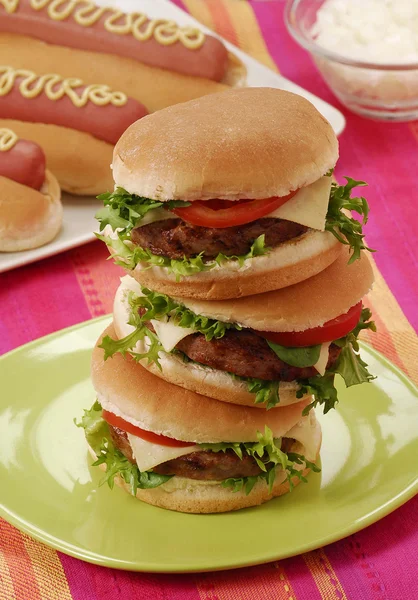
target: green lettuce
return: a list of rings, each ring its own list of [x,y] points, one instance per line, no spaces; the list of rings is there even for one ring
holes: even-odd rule
[[[131,309],[129,323],[137,328],[134,332],[120,340],[113,340],[107,335],[103,340],[101,346],[105,351],[105,360],[117,352],[124,354],[129,351],[135,360],[147,359],[148,363],[155,362],[161,370],[158,353],[164,350],[157,336],[146,327],[144,322],[154,319],[160,320],[168,317],[181,327],[191,328],[204,335],[207,341],[222,338],[228,329],[242,329],[238,324],[226,323],[197,315],[165,294],[141,288],[144,296],[139,296],[133,292],[129,292],[129,302]],[[338,401],[337,391],[334,384],[334,377],[337,372],[342,376],[347,387],[371,381],[374,377],[367,369],[367,365],[359,355],[358,334],[364,329],[376,331],[375,323],[371,320],[371,309],[363,308],[358,324],[348,335],[333,342],[342,349],[336,364],[324,374],[298,380],[299,388],[296,396],[300,398],[306,395],[314,395],[314,400],[305,410],[306,415],[314,406],[323,405],[324,414],[331,410]],[[238,376],[230,373],[232,377],[245,383],[249,392],[255,395],[254,404],[264,404],[267,410],[275,407],[280,401],[279,382]],[[287,348],[266,340],[268,344],[280,359],[293,366],[302,368],[314,365],[319,357],[321,345],[302,348]],[[147,352],[142,354],[134,353],[133,349],[138,340],[142,340],[146,335],[149,339],[149,347]],[[193,362],[175,349],[173,353],[181,355],[188,362]],[[139,308],[145,309],[144,315],[139,315]]]
[[[360,258],[361,250],[366,250],[370,252],[376,252],[364,244],[363,226],[367,223],[369,211],[368,201],[363,197],[351,197],[352,188],[366,186],[368,185],[364,182],[345,177],[347,183],[344,187],[332,182],[330,197],[326,219],[325,229],[333,234],[341,244],[350,245],[351,255],[349,264]],[[358,221],[351,216],[344,213],[343,210],[354,211],[362,217],[362,221]]]
[[[274,407],[280,402],[279,391],[279,381],[271,381],[254,378],[239,377],[231,374],[231,376],[244,382],[247,386],[248,391],[253,394],[255,394],[254,404],[265,404],[266,409],[269,410]]]
[[[103,338],[99,348],[104,349],[104,360],[106,360],[119,352],[123,356],[128,353],[138,362],[142,360],[147,360],[148,364],[155,363],[161,371],[161,365],[159,361],[159,352],[164,350],[162,345],[159,339],[154,332],[149,329],[144,323],[138,311],[132,310],[129,319],[128,323],[135,328],[132,333],[120,339],[114,339],[107,335]],[[147,337],[147,350],[143,353],[134,352],[134,348],[138,342],[143,340]],[[134,296],[133,291],[129,295]]]
[[[114,250],[115,263],[127,269],[132,270],[140,263],[145,263],[149,266],[145,268],[150,268],[154,266],[166,268],[168,271],[176,276],[176,281],[179,281],[181,277],[185,277],[193,275],[197,273],[212,270],[217,265],[221,265],[226,261],[237,261],[241,268],[247,259],[263,255],[269,252],[270,248],[265,246],[264,233],[255,240],[247,254],[240,256],[226,256],[221,253],[212,261],[205,262],[203,259],[203,252],[195,257],[179,259],[171,259],[167,257],[154,255],[148,249],[144,249],[131,243],[128,238],[123,238],[118,231],[118,239],[96,233],[96,237]]]
[[[279,358],[279,359],[292,366],[300,368],[310,367],[316,364],[319,358],[321,350],[321,344],[308,347],[296,347],[288,348],[272,342],[268,340],[266,340],[269,346]]]
[[[108,425],[102,416],[102,407],[97,400],[90,410],[85,410],[80,422],[75,422],[76,425],[84,429],[86,438],[89,445],[97,456],[97,460],[91,466],[97,466],[101,464],[106,464],[106,471],[99,485],[106,483],[113,490],[115,478],[118,474],[129,487],[130,493],[134,496],[136,496],[137,489],[148,489],[157,487],[169,480],[172,476],[161,475],[152,471],[142,472],[138,469],[137,465],[132,463],[118,450],[114,446],[111,440]]]
[[[229,329],[241,330],[242,327],[234,323],[228,323],[198,315],[183,305],[175,301],[165,294],[142,287],[143,297],[132,293],[129,298],[131,313],[137,313],[140,308],[145,309],[144,313],[140,318],[140,322],[146,322],[153,319],[164,320],[169,317],[170,321],[174,324],[183,328],[193,328],[196,332],[204,334],[207,341],[222,338]]]
[[[102,416],[102,407],[97,400],[90,410],[85,410],[80,422],[75,422],[76,426],[84,429],[87,442],[98,458],[91,466],[98,466],[105,463],[106,471],[100,485],[107,483],[113,490],[115,477],[120,476],[129,486],[130,493],[135,496],[138,489],[149,489],[157,487],[169,480],[174,475],[161,475],[152,471],[142,472],[138,469],[137,465],[130,462],[112,443],[108,425]],[[242,461],[244,453],[254,458],[263,473],[258,476],[236,479],[227,479],[221,482],[223,487],[230,487],[234,491],[245,490],[248,495],[259,478],[264,479],[271,490],[275,480],[277,466],[282,468],[290,485],[290,491],[293,487],[292,478],[296,476],[306,483],[306,478],[295,468],[296,464],[304,464],[316,472],[321,471],[315,464],[310,462],[302,455],[294,453],[286,454],[280,450],[281,438],[274,438],[271,430],[266,425],[264,434],[257,432],[258,442],[246,443],[199,444],[200,449],[218,452],[232,449]]]
[[[147,212],[157,208],[164,207],[169,210],[173,208],[190,206],[190,202],[180,201],[175,201],[163,202],[139,196],[135,194],[131,194],[119,186],[114,192],[107,192],[96,197],[103,202],[104,207],[96,213],[96,218],[99,222],[101,232],[109,224],[114,231],[119,228],[121,235],[121,239],[126,239],[131,230],[138,225]]]
[[[175,275],[177,281],[184,277],[211,270],[227,261],[237,261],[241,268],[247,259],[266,254],[270,249],[265,246],[265,236],[261,235],[254,241],[248,253],[241,256],[229,256],[219,253],[215,259],[210,261],[204,261],[203,252],[193,258],[173,259],[153,254],[147,249],[135,245],[129,240],[132,229],[139,225],[141,221],[148,211],[163,207],[168,210],[178,207],[185,207],[191,204],[181,200],[161,202],[131,194],[119,186],[115,191],[99,195],[98,199],[103,201],[104,207],[96,213],[96,218],[99,222],[99,228],[101,233],[108,224],[117,235],[116,239],[97,232],[96,237],[105,243],[114,251],[115,263],[132,271],[140,263],[146,263],[149,269],[154,266],[165,268],[171,273]]]
[[[266,425],[263,433],[257,432],[258,442],[242,443],[204,444],[199,445],[202,449],[209,450],[216,452],[232,449],[241,460],[244,454],[246,454],[254,459],[262,472],[260,475],[240,478],[228,478],[222,482],[222,486],[231,488],[235,492],[244,490],[247,495],[251,492],[254,486],[258,480],[265,480],[271,493],[276,476],[277,467],[280,467],[285,475],[291,491],[293,488],[293,483],[292,479],[296,477],[305,482],[307,481],[300,470],[295,466],[304,464],[315,472],[319,472],[320,468],[313,463],[309,461],[302,455],[295,453],[286,453],[281,450],[281,438],[274,438],[271,430]]]
[[[306,415],[310,410],[318,405],[323,405],[323,411],[326,413],[333,408],[338,401],[337,391],[334,384],[334,375],[337,373],[341,375],[347,387],[369,382],[376,378],[368,370],[367,365],[362,359],[359,353],[359,346],[357,338],[360,332],[365,329],[376,332],[376,326],[374,322],[370,321],[371,315],[371,311],[367,308],[363,308],[359,322],[353,330],[346,336],[333,342],[342,348],[341,352],[337,361],[333,367],[326,370],[324,376],[319,375],[303,380],[299,381],[300,387],[297,393],[297,397],[301,397],[305,394],[312,394],[315,400],[303,410]]]

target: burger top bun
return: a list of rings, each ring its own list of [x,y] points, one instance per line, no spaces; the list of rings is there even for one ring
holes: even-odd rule
[[[113,157],[113,174],[116,185],[124,188],[130,193],[163,201],[178,199],[189,201],[217,198],[232,200],[245,199],[259,199],[286,195],[290,192],[314,182],[334,166],[338,158],[338,142],[330,124],[309,101],[296,94],[272,88],[241,88],[209,95],[164,109],[139,120],[128,128],[115,146]]]
[[[349,250],[345,246],[336,260],[329,266],[318,274],[294,285],[266,293],[235,299],[216,301],[209,301],[181,298],[175,299],[197,314],[225,322],[235,322],[245,327],[263,331],[281,332],[300,331],[319,326],[345,313],[368,293],[372,286],[374,279],[373,270],[368,256],[363,252],[360,259],[349,265]]]

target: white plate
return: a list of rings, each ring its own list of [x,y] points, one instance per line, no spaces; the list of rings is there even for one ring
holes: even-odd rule
[[[95,239],[93,231],[98,227],[93,215],[102,204],[92,197],[75,197],[63,193],[64,214],[62,230],[55,240],[45,246],[30,251],[15,253],[0,253],[0,273],[56,254],[91,241]],[[249,87],[272,87],[287,90],[302,95],[312,102],[331,124],[337,135],[341,133],[345,126],[344,116],[335,108],[314,95],[269,69],[219,36],[216,36],[221,39],[227,48],[236,55],[245,64],[247,71],[247,83]],[[183,25],[194,25],[199,27],[204,31],[212,35],[217,35],[201,24],[195,19],[167,0],[96,0],[97,4],[117,6],[127,12],[142,10],[153,17],[172,19]]]

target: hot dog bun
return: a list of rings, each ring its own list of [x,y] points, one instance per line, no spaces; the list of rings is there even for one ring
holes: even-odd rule
[[[19,137],[31,140],[39,144],[45,152],[48,169],[55,174],[63,190],[78,195],[96,195],[106,190],[113,188],[112,176],[110,167],[112,159],[113,146],[86,133],[55,125],[0,119],[0,127],[9,128],[16,132]]]
[[[47,169],[45,181],[40,191],[38,191],[4,177],[0,177],[0,252],[13,252],[27,250],[41,246],[51,241],[59,232],[62,221],[62,207],[60,197],[60,189],[57,179]]]

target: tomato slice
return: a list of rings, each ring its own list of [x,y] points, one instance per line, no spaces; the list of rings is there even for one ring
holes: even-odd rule
[[[190,206],[181,208],[173,208],[172,212],[185,221],[194,225],[212,228],[226,228],[234,226],[241,225],[254,221],[272,212],[284,204],[294,196],[298,190],[296,190],[286,196],[255,200],[245,200],[232,201],[220,200],[196,201],[192,202]]]
[[[359,302],[346,313],[334,319],[327,322],[322,326],[309,329],[299,332],[256,332],[261,336],[285,347],[303,347],[315,345],[336,340],[348,334],[357,324],[360,318],[362,309],[362,302]]]
[[[185,442],[144,430],[128,422],[122,418],[110,412],[103,409],[102,414],[104,420],[111,425],[131,434],[141,438],[147,441],[165,446],[178,447],[187,447],[195,445],[195,443],[191,443]]]

